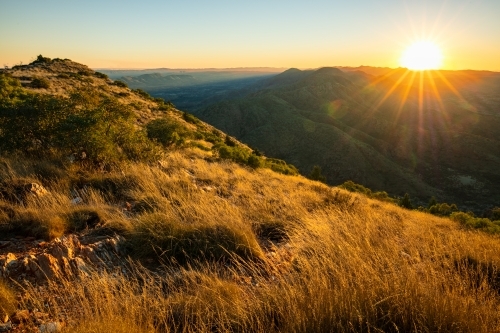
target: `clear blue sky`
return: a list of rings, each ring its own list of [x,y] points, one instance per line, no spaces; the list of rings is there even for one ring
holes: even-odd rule
[[[161,67],[184,68],[225,67],[255,67],[259,66],[313,68],[323,66],[353,66],[364,65],[397,67],[402,52],[414,41],[421,39],[432,39],[444,52],[444,68],[457,69],[481,69],[500,70],[500,0],[406,0],[294,1],[269,0],[239,1],[149,1],[0,0],[0,66],[31,62],[38,53],[48,57],[69,58],[96,68],[146,68]]]

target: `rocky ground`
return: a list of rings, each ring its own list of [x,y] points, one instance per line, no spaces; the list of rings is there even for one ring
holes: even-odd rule
[[[20,237],[5,239],[0,238],[0,277],[10,282],[19,292],[18,297],[22,304],[23,294],[22,287],[28,285],[34,286],[43,291],[49,281],[56,281],[60,278],[67,279],[77,279],[88,274],[92,271],[114,271],[118,270],[122,273],[127,273],[127,263],[125,259],[123,246],[124,238],[118,235],[112,236],[101,236],[83,233],[67,235],[48,242],[28,237]],[[0,332],[58,332],[69,320],[62,311],[59,317],[53,318],[42,309],[32,308],[22,309],[16,311],[13,315],[0,318]],[[50,302],[52,295],[47,293],[45,301]]]

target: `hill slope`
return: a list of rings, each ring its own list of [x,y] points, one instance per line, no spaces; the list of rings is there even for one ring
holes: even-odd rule
[[[500,199],[496,185],[500,179],[500,145],[498,129],[500,125],[500,99],[492,92],[500,90],[500,73],[467,71],[455,72],[425,72],[421,75],[401,69],[395,70],[383,76],[375,77],[359,71],[344,72],[335,68],[323,68],[318,70],[303,71],[292,69],[241,91],[237,97],[214,104],[195,112],[202,119],[271,156],[281,158],[295,165],[306,175],[314,165],[320,165],[330,184],[338,184],[350,179],[376,190],[385,190],[394,195],[401,195],[407,192],[425,202],[433,195],[445,201],[451,201],[479,212],[496,204]]]
[[[0,327],[3,331],[122,332],[368,332],[374,331],[395,332],[500,332],[500,298],[499,293],[500,239],[449,220],[414,211],[410,211],[301,177],[274,172],[269,168],[255,168],[220,157],[222,151],[244,154],[245,146],[223,135],[227,147],[220,151],[208,149],[207,131],[216,136],[212,128],[198,121],[188,122],[176,109],[158,110],[161,103],[129,90],[132,98],[151,105],[119,125],[128,134],[127,123],[140,133],[158,119],[177,120],[176,134],[184,139],[158,148],[162,152],[149,161],[126,154],[103,167],[87,160],[91,157],[68,159],[66,154],[56,154],[67,145],[53,139],[57,133],[25,142],[30,148],[42,146],[45,150],[27,149],[0,153]],[[110,100],[114,111],[127,108],[126,95],[118,101],[105,98],[110,91],[98,84],[76,101],[71,81],[56,82],[59,73],[52,73],[51,83],[64,88],[64,110],[58,107],[59,98],[46,100],[41,93],[52,96],[45,88],[23,88],[10,76],[0,75],[0,136],[10,131],[5,122],[11,117],[21,121],[26,114],[44,114],[49,110],[58,124],[109,108]],[[113,118],[92,118],[83,118],[110,130],[109,151],[122,150],[123,143],[112,134]],[[46,119],[33,117],[31,133],[45,133]],[[65,134],[65,126],[53,128]],[[61,110],[68,118],[57,116]],[[54,70],[49,64],[39,66]]]

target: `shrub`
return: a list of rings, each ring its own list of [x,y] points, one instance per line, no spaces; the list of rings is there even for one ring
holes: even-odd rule
[[[255,155],[250,155],[248,158],[247,163],[251,168],[256,169],[262,166],[263,163],[262,162],[261,158]]]
[[[77,161],[84,161],[93,164],[109,165],[125,159],[136,160],[143,159],[150,160],[155,158],[156,152],[154,145],[148,140],[144,132],[136,129],[132,121],[134,114],[130,108],[120,103],[116,99],[97,96],[91,91],[82,90],[71,94],[70,98],[66,98],[36,94],[26,95],[9,105],[0,106],[0,150],[8,152],[22,152],[29,155],[48,157],[52,154],[59,157],[74,156]]]
[[[34,78],[30,84],[30,85],[32,88],[41,89],[46,89],[50,87],[50,82],[45,78]]]
[[[127,84],[125,82],[118,80],[116,80],[112,83],[116,86],[124,88],[128,88]]]
[[[399,201],[399,206],[400,206],[407,209],[413,209],[413,206],[410,197],[408,193],[405,193],[405,194],[402,199],[401,197]]]
[[[176,144],[181,144],[185,139],[191,135],[189,131],[183,124],[176,120],[172,118],[160,118],[151,121],[147,124],[146,129],[148,138],[155,140],[161,144],[166,147]]]
[[[449,216],[454,212],[458,211],[458,207],[454,204],[448,205],[450,204],[444,203],[436,203],[429,208],[429,213],[439,216]]]
[[[103,79],[108,79],[108,76],[106,74],[99,72],[96,71],[94,74],[96,77]]]
[[[46,63],[50,63],[52,62],[51,58],[45,57],[41,56],[43,55],[39,55],[38,54],[37,59],[30,63],[30,65],[37,64]]]
[[[194,124],[199,124],[200,122],[200,120],[193,115],[186,112],[183,112],[183,118],[186,122]]]
[[[148,93],[145,91],[141,89],[133,89],[132,91],[136,94],[146,99],[152,99],[152,98],[149,93]]]
[[[284,161],[279,159],[270,158],[266,158],[264,161],[264,167],[269,168],[274,171],[282,174],[289,175],[298,175],[299,173],[296,167],[290,164],[288,164]]]
[[[310,174],[308,176],[309,179],[326,183],[326,178],[322,173],[321,167],[315,165],[312,170]]]

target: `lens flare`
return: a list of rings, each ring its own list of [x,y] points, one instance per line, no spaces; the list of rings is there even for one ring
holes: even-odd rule
[[[441,51],[438,46],[431,42],[427,41],[419,41],[409,46],[404,52],[401,58],[400,62],[401,66],[413,70],[421,70],[438,69],[442,66],[442,62],[443,58]]]

